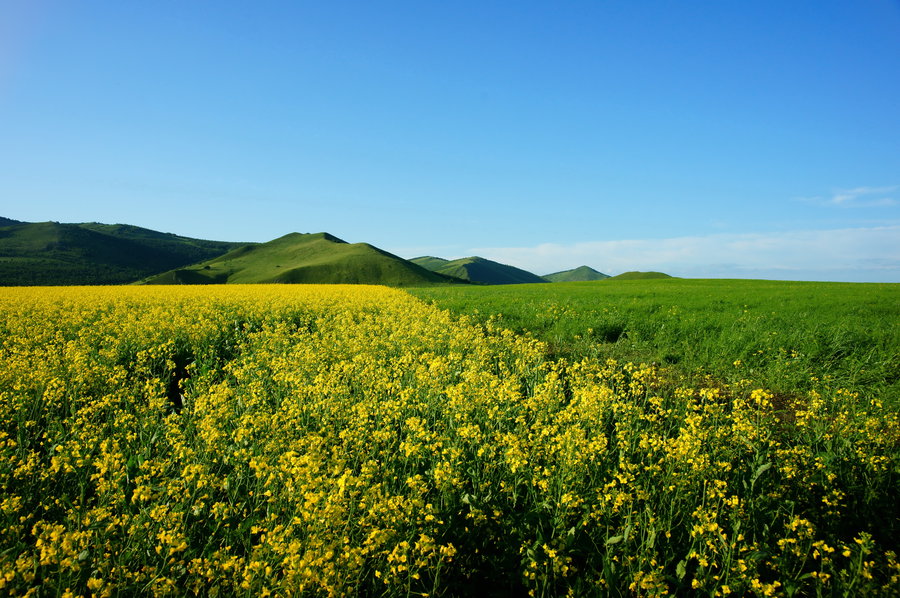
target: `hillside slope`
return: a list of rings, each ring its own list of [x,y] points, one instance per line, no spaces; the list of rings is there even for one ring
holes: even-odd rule
[[[527,271],[480,257],[474,256],[450,261],[443,260],[439,258],[416,258],[416,260],[433,260],[430,262],[419,262],[423,263],[430,263],[436,273],[476,283],[496,285],[505,284],[540,283],[548,282],[538,276]],[[441,260],[443,264],[434,260]]]
[[[611,277],[585,265],[584,265],[577,268],[546,275],[541,278],[551,282],[574,282],[602,280]]]
[[[391,286],[418,286],[450,282],[447,278],[366,243],[349,244],[327,233],[304,234],[292,233],[269,242],[241,247],[226,254],[199,264],[173,270],[144,281],[148,284],[194,284],[255,283],[381,284]]]
[[[107,225],[95,223],[70,224],[53,222],[31,223],[18,222],[3,219],[0,223],[14,222],[0,227],[0,286],[120,284],[127,283],[161,272],[221,255],[238,244],[194,239],[127,225]]]
[[[420,256],[422,257],[413,258],[407,261],[414,263],[434,272],[441,269],[448,264],[450,260],[438,257],[430,256]]]

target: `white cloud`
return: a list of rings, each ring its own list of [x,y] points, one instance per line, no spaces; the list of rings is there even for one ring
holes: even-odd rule
[[[897,202],[891,197],[886,197],[886,195],[892,194],[897,191],[900,187],[896,186],[888,186],[886,187],[859,187],[847,190],[840,190],[833,194],[830,203],[837,205],[859,205],[864,202],[867,205],[892,205]],[[875,198],[871,196],[884,196]]]
[[[846,207],[884,207],[900,205],[900,192],[900,185],[876,187],[865,186],[849,189],[835,190],[829,198],[820,196],[796,198],[800,201],[822,205]]]
[[[594,241],[569,245],[543,244],[531,247],[484,247],[471,249],[469,253],[479,255],[541,274],[573,268],[585,264],[609,274],[633,270],[655,270],[686,277],[717,277],[900,282],[900,225],[874,227],[765,233],[725,234],[659,239]]]

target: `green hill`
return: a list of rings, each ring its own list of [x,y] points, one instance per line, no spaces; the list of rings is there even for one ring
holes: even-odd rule
[[[475,283],[496,285],[503,284],[544,283],[545,280],[530,272],[517,268],[475,256],[449,261],[431,257],[421,258],[415,258],[417,262],[427,267],[431,266],[436,273],[455,278]]]
[[[448,264],[449,260],[442,258],[431,256],[423,256],[421,257],[413,258],[408,261],[414,263],[434,272],[439,270]]]
[[[543,276],[543,279],[550,282],[570,282],[604,280],[610,276],[584,265],[577,268],[559,272]]]
[[[382,284],[392,286],[417,286],[450,282],[447,277],[439,275],[399,257],[365,243],[350,244],[327,233],[306,234],[292,233],[269,242],[241,247],[223,255],[199,264],[173,270],[144,281],[148,284],[194,284],[257,283]]]
[[[661,279],[674,278],[666,273],[652,271],[646,272],[634,271],[630,271],[608,278],[611,280],[634,280],[657,279]]]
[[[95,223],[67,224],[54,222],[26,223],[3,219],[0,223],[0,286],[36,285],[78,285],[127,283],[158,273],[220,255],[238,244],[233,243],[199,240],[127,225],[107,225]]]

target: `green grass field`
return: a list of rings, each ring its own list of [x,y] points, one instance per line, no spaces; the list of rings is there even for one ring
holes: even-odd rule
[[[748,379],[787,396],[819,386],[843,386],[900,406],[900,285],[761,281],[664,279],[660,280],[614,280],[546,285],[413,289],[414,294],[456,314],[466,314],[484,320],[494,317],[511,330],[530,333],[548,343],[554,355],[574,359],[590,356],[659,364],[682,376],[709,377],[727,382]]]

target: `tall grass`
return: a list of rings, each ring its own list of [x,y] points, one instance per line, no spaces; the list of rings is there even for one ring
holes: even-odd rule
[[[659,364],[682,376],[700,377],[709,376],[732,383],[746,377],[782,394],[802,393],[825,384],[830,387],[846,387],[900,407],[900,285],[787,282],[733,280],[658,280],[608,281],[491,287],[464,287],[416,289],[411,292],[457,314],[466,314],[484,320],[493,317],[516,332],[528,332],[546,343],[552,356],[606,358]]]

